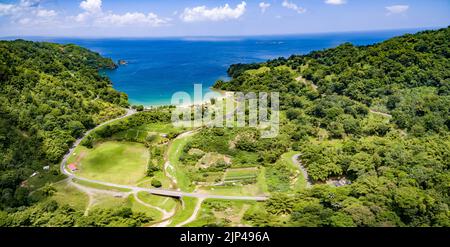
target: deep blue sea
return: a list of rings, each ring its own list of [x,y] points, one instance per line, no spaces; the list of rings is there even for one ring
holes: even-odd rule
[[[116,61],[120,59],[127,61],[127,65],[120,66],[118,69],[106,72],[112,81],[115,88],[128,94],[130,104],[142,104],[146,106],[169,104],[173,93],[179,91],[193,92],[193,84],[201,83],[205,92],[219,79],[227,79],[226,69],[233,63],[247,63],[264,61],[282,56],[287,57],[293,54],[304,54],[311,51],[334,47],[345,42],[350,42],[356,45],[367,45],[376,43],[401,34],[416,32],[418,30],[397,30],[392,31],[342,33],[278,36],[240,37],[170,38],[134,39],[92,39],[70,38],[30,38],[36,40],[42,40],[61,43],[74,43],[98,52],[104,56],[109,57]]]

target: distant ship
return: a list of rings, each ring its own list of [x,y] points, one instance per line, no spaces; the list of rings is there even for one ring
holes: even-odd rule
[[[129,63],[125,60],[121,59],[118,61],[119,65],[126,65]]]

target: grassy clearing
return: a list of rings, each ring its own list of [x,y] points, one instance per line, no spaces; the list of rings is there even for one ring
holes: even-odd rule
[[[224,181],[225,183],[234,182],[256,182],[257,177],[259,173],[259,170],[255,167],[251,168],[247,168],[227,169],[224,176]]]
[[[171,136],[173,136],[182,132],[186,130],[182,128],[173,127],[172,123],[163,123],[157,122],[159,123],[154,123],[144,124],[140,126],[128,129],[128,130],[120,132],[114,135],[112,139],[127,140],[135,140],[139,142],[144,142],[149,134],[155,134],[157,136],[153,143],[160,143],[164,138],[160,135],[165,134]]]
[[[103,209],[110,208],[130,207],[130,204],[127,197],[115,197],[109,194],[95,194],[94,198],[93,196],[94,202],[92,206],[91,209],[101,208]]]
[[[296,177],[293,182],[292,186],[294,190],[304,189],[306,186],[306,180],[303,176],[303,175],[300,171],[299,166],[293,162],[292,157],[299,153],[296,151],[292,151],[286,153],[281,156],[281,162],[285,163],[289,168],[292,172],[296,174]]]
[[[231,185],[217,186],[199,186],[197,190],[201,193],[205,193],[219,195],[238,196],[242,195],[243,196],[256,196],[265,194],[265,190],[258,185],[256,184],[249,184],[245,185],[237,184],[234,185],[230,184]]]
[[[106,190],[120,192],[131,192],[131,190],[129,189],[122,188],[118,187],[110,186],[105,185],[91,182],[86,181],[77,179],[73,179],[73,182],[88,187],[101,190]]]
[[[227,201],[211,199],[203,201],[202,207],[195,221],[191,222],[185,226],[190,227],[215,226],[244,226],[242,223],[245,212],[255,204],[258,202],[250,201]]]
[[[68,205],[73,208],[75,209],[84,211],[87,207],[89,198],[88,195],[67,183],[68,182],[60,182],[62,183],[57,183],[53,184],[54,188],[57,190],[56,192],[51,198],[57,202],[61,205]]]
[[[165,176],[163,171],[157,171],[159,172],[155,172],[153,177],[145,177],[138,181],[136,185],[140,187],[149,188],[154,188],[151,184],[152,179],[154,178],[160,181],[162,184],[161,188],[170,188],[171,183],[170,179]]]
[[[183,197],[181,200],[183,201],[183,205],[177,212],[172,219],[172,221],[169,226],[175,226],[185,221],[191,217],[194,212],[195,206],[198,200],[197,198],[189,197]]]
[[[292,160],[292,156],[299,152],[287,152],[280,157],[274,165],[267,166],[265,173],[266,183],[270,192],[285,192],[302,189],[306,187],[306,181],[301,172],[299,168]]]
[[[177,205],[177,200],[173,198],[160,196],[150,194],[146,192],[139,192],[138,194],[138,198],[146,203],[147,203],[154,206],[159,207],[167,211],[168,212],[172,211]]]
[[[132,194],[126,197],[116,197],[106,194],[95,194],[94,199],[93,197],[94,203],[92,206],[91,210],[98,208],[104,209],[109,208],[115,208],[126,207],[130,208],[134,212],[141,212],[151,217],[155,220],[158,220],[162,218],[162,213],[155,209],[143,205],[136,201]]]
[[[147,148],[143,144],[128,142],[121,142],[109,141],[96,145],[93,149],[87,150],[79,150],[76,156],[79,156],[79,162],[77,174],[83,177],[120,184],[133,185],[140,179],[144,177],[147,167],[147,163],[149,156]]]
[[[163,215],[161,212],[153,208],[148,207],[136,201],[136,200],[131,194],[128,198],[129,203],[131,208],[133,212],[140,212],[144,213],[148,216],[152,217],[154,220],[158,220],[162,219]]]
[[[174,140],[169,148],[168,152],[168,156],[170,163],[174,166],[175,170],[169,170],[168,172],[177,179],[177,184],[180,189],[184,191],[193,192],[194,188],[191,181],[187,175],[187,170],[183,166],[179,159],[182,153],[183,148],[189,140],[190,136],[185,137]]]

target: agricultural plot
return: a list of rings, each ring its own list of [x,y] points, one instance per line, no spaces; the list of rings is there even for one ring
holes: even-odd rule
[[[229,169],[225,172],[223,181],[225,184],[232,183],[239,183],[246,184],[255,183],[257,179],[259,171],[257,167],[253,167],[251,168],[241,168]]]

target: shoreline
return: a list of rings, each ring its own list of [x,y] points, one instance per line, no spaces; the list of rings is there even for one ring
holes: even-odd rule
[[[214,99],[218,100],[222,100],[226,98],[227,98],[227,93],[231,92],[232,91],[227,91],[211,87],[209,87],[210,92],[206,92],[209,93],[217,93],[221,95],[217,97],[203,98],[201,102],[197,102],[185,104],[178,105],[178,106],[183,107],[193,107],[198,106],[207,105],[211,104],[210,99],[214,98]],[[174,106],[176,105],[168,104],[164,104],[160,105],[143,105],[145,110],[150,110],[155,109],[161,107],[169,107]],[[134,105],[136,104],[132,104],[130,105]]]

